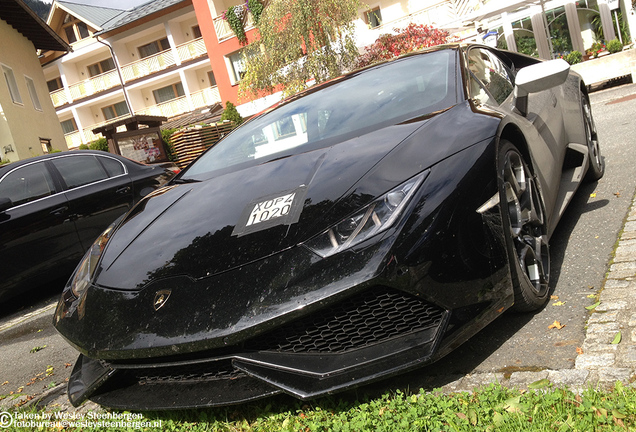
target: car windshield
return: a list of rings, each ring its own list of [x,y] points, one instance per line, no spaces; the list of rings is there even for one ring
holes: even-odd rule
[[[456,82],[455,51],[448,49],[403,58],[336,80],[304,96],[287,103],[245,124],[209,150],[183,173],[183,180],[197,178],[206,173],[252,161],[260,163],[273,159],[299,153],[371,132],[377,129],[418,116],[429,114],[449,107],[457,103]]]

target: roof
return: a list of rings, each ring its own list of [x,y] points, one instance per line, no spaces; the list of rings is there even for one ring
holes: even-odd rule
[[[62,1],[57,1],[56,3],[69,12],[78,17],[80,17],[85,21],[94,25],[99,29],[101,29],[105,23],[127,13],[125,10],[99,6],[95,6]]]
[[[187,2],[191,2],[191,0],[152,0],[120,15],[115,17],[108,22],[104,23],[102,28],[102,32],[110,31],[124,26],[160,11],[181,3]]]
[[[71,50],[70,46],[58,35],[34,12],[21,0],[0,0],[0,19],[4,20],[21,34],[32,42],[36,49],[67,52]]]

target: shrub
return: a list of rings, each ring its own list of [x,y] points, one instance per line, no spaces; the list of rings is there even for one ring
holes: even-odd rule
[[[623,47],[623,44],[617,39],[613,39],[607,43],[607,50],[611,53],[615,53],[621,51]]]
[[[564,57],[564,61],[565,60],[571,65],[579,63],[582,61],[582,53],[576,50],[571,52]]]
[[[100,150],[108,152],[109,151],[107,139],[103,137],[89,143],[88,148],[92,150]]]
[[[233,121],[236,126],[240,125],[243,121],[242,117],[232,102],[227,101],[225,106],[225,110],[223,112],[221,116],[221,120],[228,120]]]
[[[166,149],[168,160],[172,162],[177,162],[178,158],[175,152],[172,140],[172,136],[174,132],[178,130],[178,128],[172,128],[166,129],[161,130],[162,139],[166,145]]]
[[[90,147],[86,144],[80,144],[79,146],[79,150],[88,150],[89,148]]]

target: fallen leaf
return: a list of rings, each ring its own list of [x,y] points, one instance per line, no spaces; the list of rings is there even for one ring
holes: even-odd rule
[[[581,347],[577,347],[576,350],[577,354],[579,354],[579,355],[584,353],[583,349]]]
[[[71,367],[73,365],[70,363],[65,363],[65,368]]]
[[[620,197],[621,195],[621,193],[619,192],[617,192],[613,194],[617,197]]]
[[[589,310],[593,310],[600,305],[600,302],[601,301],[597,302],[592,305],[585,307],[585,309]]]
[[[545,387],[549,385],[550,383],[551,382],[547,379],[542,379],[537,381],[536,381],[528,385],[528,388],[533,389],[537,389]]]
[[[591,294],[589,295],[585,296],[588,298],[596,298],[597,294]]]
[[[559,298],[559,296],[555,295],[551,295],[550,298],[552,300],[558,300]]]
[[[619,344],[621,342],[622,336],[621,332],[619,331],[615,336],[611,344]]]
[[[561,306],[565,304],[565,302],[559,301],[558,302],[551,304],[554,306]]]
[[[566,326],[565,325],[560,323],[560,322],[555,320],[548,328],[550,329],[555,328],[559,329],[559,330]]]
[[[612,412],[613,417],[614,417],[618,419],[623,419],[627,417],[627,416],[616,409],[613,409]]]
[[[590,195],[591,198],[595,198],[597,194],[596,193],[596,192],[592,193]]]
[[[9,381],[6,381],[2,383],[2,387],[3,386],[7,384],[9,384]]]

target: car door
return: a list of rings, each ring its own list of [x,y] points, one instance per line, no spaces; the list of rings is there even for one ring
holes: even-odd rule
[[[123,164],[115,158],[104,156],[99,156],[91,153],[83,154],[79,154],[62,156],[51,160],[51,164],[55,167],[66,190],[65,195],[72,213],[80,240],[86,250],[93,242],[112,222],[131,208],[133,198],[133,194],[131,181]]]
[[[0,298],[12,296],[33,286],[70,273],[84,253],[71,218],[69,204],[65,196],[61,191],[61,186],[48,171],[46,160],[20,166],[4,175],[0,180],[0,198],[7,198],[11,200],[10,207],[0,212]]]

